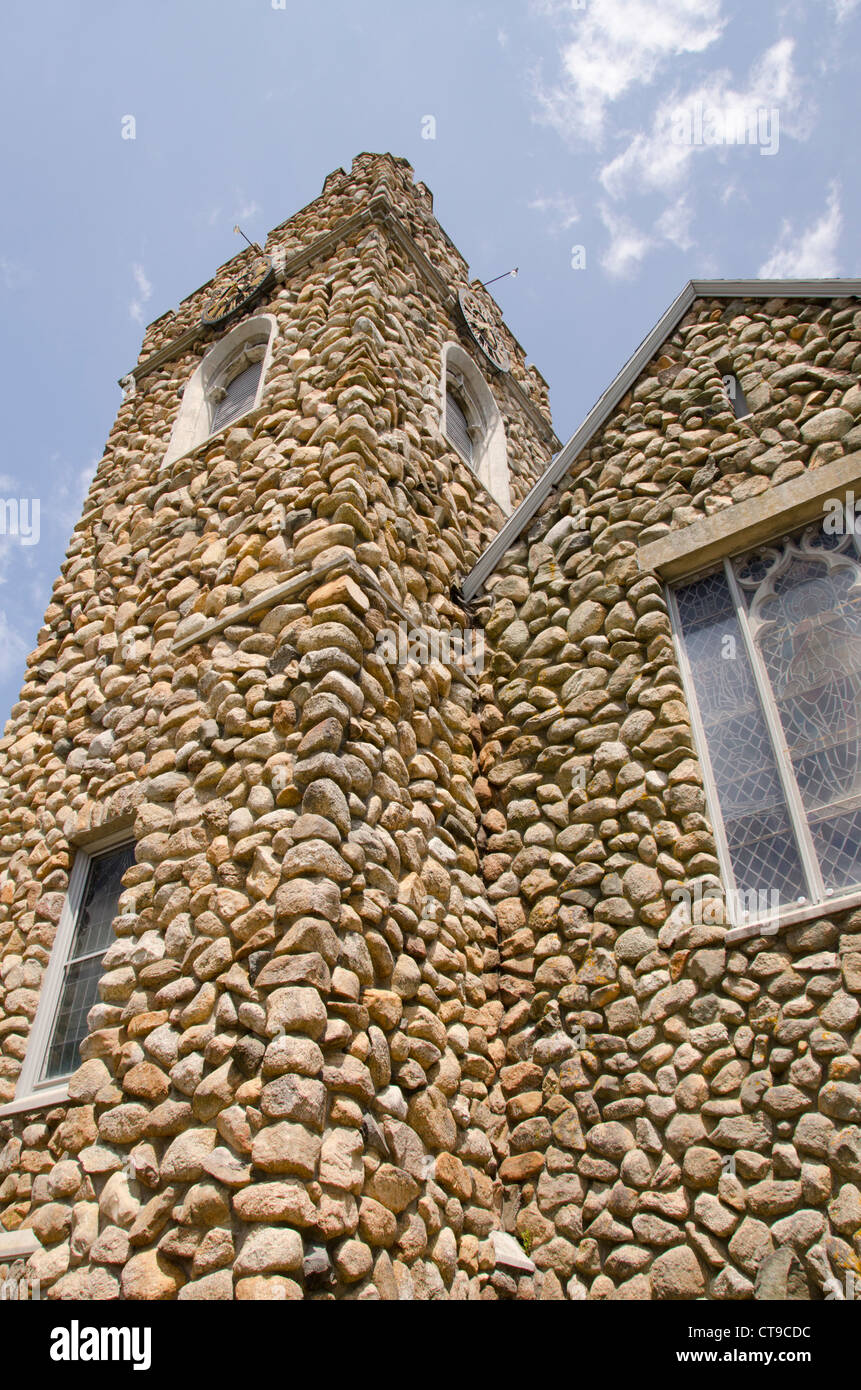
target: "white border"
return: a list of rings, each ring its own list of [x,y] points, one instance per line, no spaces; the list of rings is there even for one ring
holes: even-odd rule
[[[599,400],[575,433],[534,485],[465,578],[461,587],[466,600],[474,598],[498,567],[503,555],[515,544],[555,488],[560,485],[580,455],[697,299],[774,298],[846,299],[861,298],[861,279],[790,279],[786,280],[693,280],[687,284]]]
[[[729,944],[759,936],[773,936],[781,931],[825,915],[829,916],[861,906],[861,891],[856,887],[846,889],[838,896],[828,898],[813,846],[806,815],[793,777],[787,778],[787,765],[791,760],[777,712],[773,705],[773,692],[762,659],[750,635],[746,610],[732,564],[733,552],[696,573],[663,583],[670,617],[673,642],[690,716],[694,745],[702,775],[708,812],[716,845],[722,883],[731,887],[731,904],[738,902],[738,891],[724,827],[722,808],[712,768],[707,736],[701,718],[695,684],[688,657],[675,592],[712,572],[723,572],[728,581],[735,614],[768,731],[792,829],[798,838],[801,863],[810,888],[815,890],[820,898],[786,905],[776,915],[740,925],[729,918],[725,942]],[[780,533],[785,541],[798,532],[798,526],[791,524]],[[788,522],[791,514],[785,511],[784,518]],[[755,542],[748,550],[756,550]]]
[[[491,496],[507,515],[511,513],[511,499],[506,436],[502,415],[493,393],[476,363],[460,344],[450,340],[443,346],[440,385],[440,429],[446,440]],[[447,432],[447,394],[450,375],[456,388],[461,384],[456,378],[462,378],[461,392],[476,419],[468,422],[474,446],[473,461],[467,460]]]

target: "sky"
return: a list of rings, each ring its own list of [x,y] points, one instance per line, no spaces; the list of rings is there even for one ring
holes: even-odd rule
[[[0,726],[13,706],[71,534],[122,395],[117,381],[136,361],[143,328],[203,283],[242,246],[235,223],[254,241],[320,194],[325,176],[365,149],[404,155],[434,193],[437,216],[483,282],[517,266],[520,274],[492,287],[508,324],[549,382],[557,434],[566,440],[689,278],[860,276],[858,156],[861,0],[347,0],[78,0],[4,0],[0,84],[0,353],[3,431],[0,464]]]

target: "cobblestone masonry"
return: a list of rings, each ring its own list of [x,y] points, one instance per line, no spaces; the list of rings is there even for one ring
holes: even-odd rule
[[[4,738],[0,878],[0,1102],[12,1100],[75,849],[98,827],[129,825],[137,849],[68,1105],[0,1118],[0,1227],[33,1229],[42,1245],[26,1268],[51,1298],[686,1298],[813,1297],[861,1256],[860,913],[807,923],[774,938],[725,947],[723,926],[691,926],[670,894],[718,872],[660,580],[637,569],[636,546],[860,447],[861,314],[856,302],[697,303],[487,586],[488,665],[476,681],[440,664],[387,665],[375,639],[401,607],[414,625],[446,629],[468,621],[450,595],[503,522],[502,514],[438,431],[441,346],[458,335],[451,295],[469,274],[404,161],[365,154],[327,180],[322,197],[271,234],[266,250],[286,250],[286,279],[261,306],[280,326],[260,408],[161,472],[181,388],[216,335],[194,336],[206,286],[146,331],[135,395],[122,405]],[[550,460],[546,386],[511,337],[512,377],[489,380],[505,420],[514,499],[519,502]],[[317,568],[326,573],[280,603],[242,614],[265,590]],[[755,414],[736,422],[719,388],[722,371],[736,371]],[[204,624],[237,610],[237,621],[194,642]]]
[[[846,913],[727,947],[724,925],[695,925],[673,890],[713,884],[719,871],[661,582],[638,568],[637,547],[861,448],[861,313],[857,302],[732,302],[699,300],[579,460],[527,540],[509,553],[490,585],[496,604],[486,611],[494,678],[482,684],[479,798],[483,808],[482,867],[498,920],[504,1064],[498,1077],[510,1130],[502,1169],[506,1224],[523,1236],[540,1271],[542,1297],[739,1299],[761,1297],[820,1296],[861,1266],[861,1032],[861,913]],[[738,375],[753,413],[737,421],[720,386],[725,371]]]

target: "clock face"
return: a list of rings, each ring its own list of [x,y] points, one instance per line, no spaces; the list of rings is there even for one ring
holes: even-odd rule
[[[459,293],[459,304],[466,324],[473,338],[483,353],[496,369],[501,372],[508,372],[512,363],[501,331],[490,312],[482,303],[474,292],[467,288],[462,288]]]
[[[222,288],[204,304],[200,321],[206,326],[218,326],[239,312],[275,280],[275,268],[267,257],[258,257],[239,277]]]

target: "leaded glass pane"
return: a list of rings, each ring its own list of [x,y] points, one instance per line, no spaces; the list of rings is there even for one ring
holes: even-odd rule
[[[740,575],[752,634],[763,660],[826,888],[836,892],[861,882],[861,578],[857,558],[848,541],[811,531],[766,554],[766,571],[755,584],[743,566]]]
[[[116,913],[118,899],[122,890],[122,878],[126,871],[134,862],[134,847],[129,845],[112,852],[94,857],[90,863],[86,887],[78,918],[78,923],[69,958],[74,960],[86,955],[105,952],[112,939],[112,926]]]
[[[68,1074],[80,1064],[79,1046],[87,1031],[86,1018],[98,996],[98,982],[102,972],[101,956],[95,956],[70,964],[66,970],[51,1043],[48,1052],[43,1079],[47,1080]]]
[[[63,979],[59,1002],[41,1080],[46,1080],[65,1075],[74,1070],[80,1062],[79,1048],[87,1030],[87,1016],[98,997],[98,984],[102,971],[102,959],[113,938],[112,928],[122,887],[122,877],[134,861],[134,847],[129,845],[94,858],[90,863],[76,928]]]
[[[779,894],[780,901],[790,901],[808,893],[798,845],[787,809],[775,758],[727,578],[721,571],[676,591],[676,601],[717,795],[720,813],[738,890],[743,893]]]

